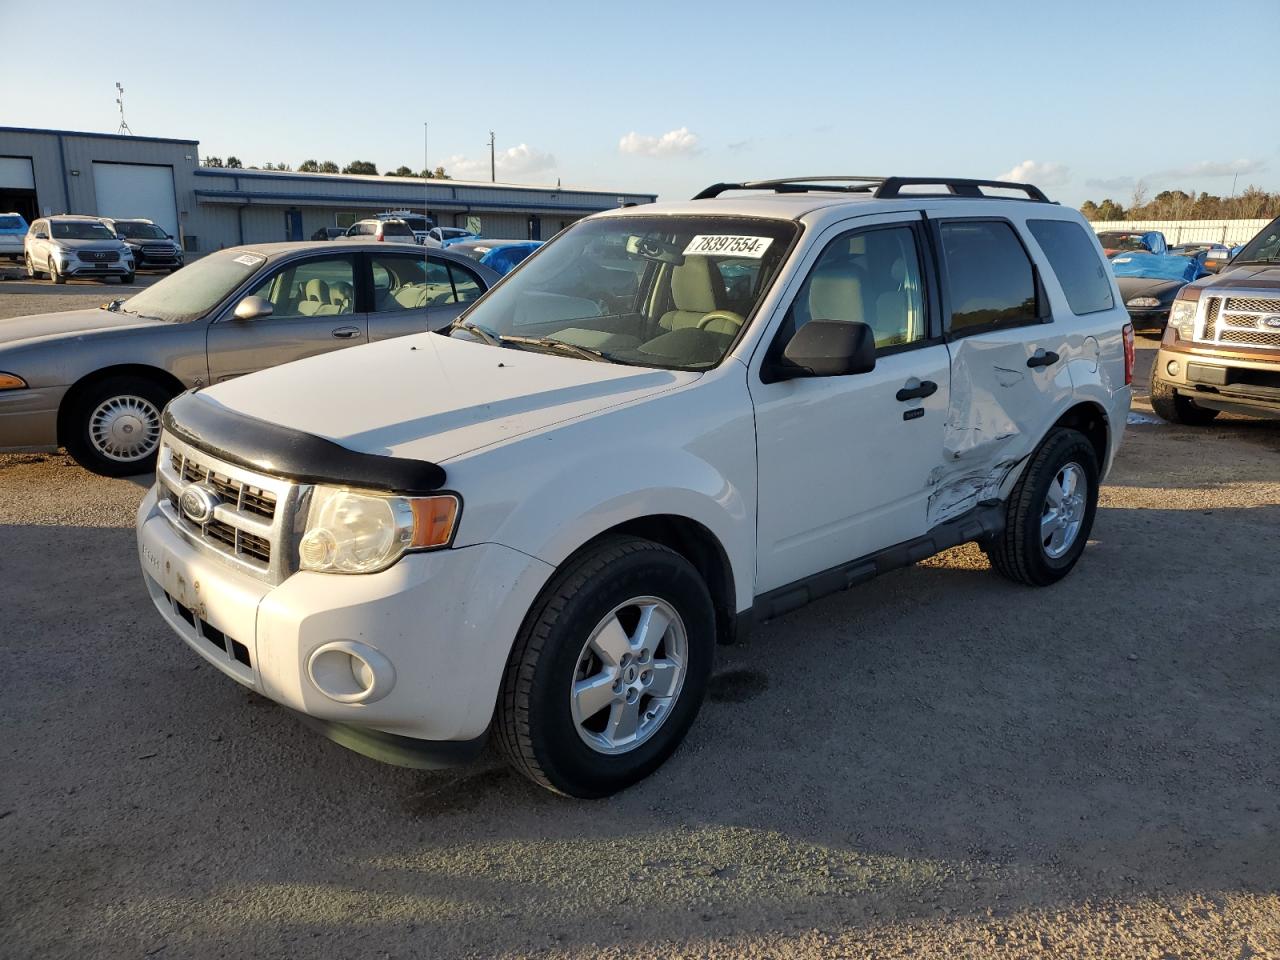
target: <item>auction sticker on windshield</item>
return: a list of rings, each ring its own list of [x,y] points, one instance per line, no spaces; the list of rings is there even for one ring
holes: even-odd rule
[[[247,266],[255,266],[263,262],[266,258],[262,256],[253,254],[245,254],[234,258],[234,262]]]
[[[730,256],[755,259],[762,258],[772,242],[773,238],[769,237],[734,235],[698,235],[693,237],[682,253],[685,255]]]

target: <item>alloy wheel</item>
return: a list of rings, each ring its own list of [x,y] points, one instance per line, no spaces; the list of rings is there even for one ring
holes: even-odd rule
[[[1069,462],[1060,468],[1048,488],[1040,523],[1041,542],[1046,555],[1052,559],[1059,559],[1069,551],[1078,537],[1087,510],[1088,479],[1083,468],[1075,462]]]

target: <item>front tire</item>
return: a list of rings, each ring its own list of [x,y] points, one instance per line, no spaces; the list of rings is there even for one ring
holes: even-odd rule
[[[1150,380],[1150,401],[1156,414],[1168,422],[1177,424],[1193,426],[1205,426],[1218,417],[1219,411],[1198,406],[1192,399],[1178,395],[1174,388],[1157,377],[1154,364]]]
[[[171,390],[156,381],[136,376],[115,376],[92,384],[72,399],[64,429],[66,448],[73,458],[86,469],[103,476],[120,477],[142,474],[154,470],[161,428],[161,411],[173,395]]]
[[[682,556],[654,542],[630,537],[609,537],[570,560],[549,583],[531,609],[509,656],[495,721],[498,741],[511,764],[526,777],[553,791],[580,798],[606,797],[643,779],[659,767],[680,744],[699,711],[711,670],[715,641],[715,615],[707,587],[695,568]]]
[[[130,285],[135,282],[136,273],[130,273],[126,275],[124,275],[120,278],[121,284]]]
[[[62,285],[66,283],[66,277],[59,271],[55,260],[51,257],[47,263],[49,277],[52,282],[57,285]]]
[[[30,279],[38,279],[40,275],[38,271],[35,270],[34,264],[29,254],[25,255],[25,264],[27,277]]]
[[[1065,577],[1073,568],[1085,548],[1096,513],[1099,471],[1096,452],[1087,437],[1072,428],[1057,428],[1051,432],[1034,455],[1008,499],[1005,530],[987,549],[993,568],[1007,579],[1028,585],[1047,586]]]

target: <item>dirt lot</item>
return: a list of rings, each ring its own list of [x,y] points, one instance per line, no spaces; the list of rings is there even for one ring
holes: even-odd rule
[[[0,651],[8,665],[0,699],[0,955],[18,957],[822,957],[1280,958],[1280,586],[1280,425],[1235,419],[1202,431],[1137,422],[1104,493],[1090,548],[1074,575],[1048,591],[1013,587],[992,575],[976,549],[960,549],[792,614],[761,629],[746,646],[722,649],[712,695],[687,743],[661,772],[626,794],[594,804],[553,798],[509,772],[492,756],[462,771],[426,774],[377,765],[319,738],[194,658],[152,611],[137,574],[131,516],[147,482],[94,479],[62,457],[0,456]],[[106,288],[30,294],[0,283],[0,316],[100,299]]]

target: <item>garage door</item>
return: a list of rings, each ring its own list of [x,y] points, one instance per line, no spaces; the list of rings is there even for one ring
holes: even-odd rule
[[[178,237],[178,221],[176,209],[172,166],[165,166],[95,162],[93,166],[98,216],[117,218],[145,218],[153,221],[174,237]]]
[[[0,189],[11,190],[35,190],[31,161],[30,158],[0,157]]]

